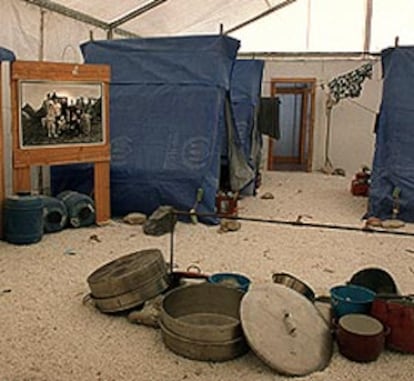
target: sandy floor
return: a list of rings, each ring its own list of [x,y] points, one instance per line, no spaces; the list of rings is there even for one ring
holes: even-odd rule
[[[105,315],[89,305],[83,305],[82,298],[90,292],[85,278],[104,263],[134,251],[152,247],[161,249],[168,261],[170,250],[170,236],[154,237],[144,235],[140,226],[130,226],[115,221],[103,228],[68,229],[60,233],[45,235],[40,243],[26,246],[14,246],[0,241],[0,381],[146,380],[196,380],[200,381],[223,380],[229,381],[282,380],[287,379],[266,366],[251,352],[235,360],[222,363],[196,362],[173,354],[163,344],[160,331],[147,327],[130,324],[125,317]],[[174,261],[183,271],[189,264],[196,263],[206,272],[233,271],[246,273],[255,283],[271,283],[271,273],[285,271],[295,274],[310,285],[318,295],[327,294],[332,286],[343,283],[362,267],[379,266],[392,274],[402,293],[414,293],[414,237],[410,237],[286,226],[243,221],[241,231],[218,235],[216,226],[212,227],[179,223],[176,228]],[[309,174],[276,172],[264,174],[264,182],[259,194],[269,191],[275,195],[275,199],[246,198],[239,203],[240,216],[292,220],[304,214],[303,221],[340,224],[361,227],[367,199],[352,196],[349,191],[350,178],[328,176],[318,173]],[[385,351],[375,363],[361,364],[351,362],[341,356],[336,348],[330,365],[324,370],[299,379],[305,380],[376,380],[412,380],[414,372],[414,356]],[[97,234],[101,242],[89,239],[92,234]],[[401,230],[414,232],[411,224]],[[64,254],[71,249],[75,255]]]

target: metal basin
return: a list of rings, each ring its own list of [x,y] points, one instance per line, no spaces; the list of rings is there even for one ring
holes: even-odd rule
[[[215,284],[203,283],[179,287],[168,292],[164,298],[161,308],[160,323],[164,342],[169,349],[182,356],[194,359],[207,361],[211,360],[218,361],[228,360],[245,353],[248,349],[243,333],[240,320],[240,303],[244,293],[237,289]]]

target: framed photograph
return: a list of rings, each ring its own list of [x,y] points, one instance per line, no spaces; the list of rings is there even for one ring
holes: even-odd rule
[[[62,81],[32,80],[20,80],[18,84],[19,100],[19,144],[21,149],[28,149],[70,146],[101,145],[106,143],[105,114],[103,96],[103,83]]]
[[[35,166],[47,166],[86,163],[93,164],[93,179],[96,210],[96,220],[98,224],[107,222],[110,217],[110,156],[109,109],[109,87],[111,72],[109,65],[67,63],[35,61],[22,61],[16,60],[11,65],[12,144],[13,148],[12,162],[13,170],[13,192],[20,192],[31,190],[31,168]]]

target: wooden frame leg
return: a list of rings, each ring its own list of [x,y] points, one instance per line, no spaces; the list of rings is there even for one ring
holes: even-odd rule
[[[15,168],[13,170],[13,191],[14,193],[23,192],[30,192],[31,190],[31,179],[30,166],[25,166],[27,167],[23,167]]]
[[[96,221],[97,225],[103,225],[109,222],[111,216],[110,205],[110,164],[109,160],[104,162],[98,162],[94,164],[94,193],[96,213]]]

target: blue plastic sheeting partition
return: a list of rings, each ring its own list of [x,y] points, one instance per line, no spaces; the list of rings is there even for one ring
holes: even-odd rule
[[[5,48],[0,47],[0,61],[13,61],[16,59],[15,54],[11,51]]]
[[[111,83],[116,84],[144,83],[149,84],[178,84],[182,85],[192,84],[221,87],[228,90],[230,86],[230,76],[237,51],[239,47],[239,41],[225,36],[192,36],[188,37],[179,37],[132,39],[88,42],[82,45],[81,49],[86,63],[107,63],[111,65]]]
[[[205,194],[196,211],[214,214],[219,177],[225,93],[230,89],[230,75],[239,45],[238,41],[225,36],[201,36],[89,42],[81,46],[86,63],[111,65],[110,108],[111,154],[111,206],[113,215],[123,215],[136,210],[150,215],[159,205],[170,205],[180,210],[190,210],[195,203],[198,189],[202,188]],[[65,189],[73,189],[72,183],[85,191],[91,183],[91,173],[86,166],[80,168],[64,167],[54,168],[52,172],[52,192],[56,194],[65,183]],[[216,223],[214,218],[203,218],[203,222]]]
[[[376,127],[376,146],[373,164],[370,190],[368,215],[384,219],[392,217],[394,207],[400,208],[397,218],[409,222],[414,222],[414,90],[414,47],[399,47],[384,50],[381,55],[384,81],[382,100]],[[394,202],[393,194],[399,193],[398,207]]]
[[[253,169],[257,169],[252,154],[252,144],[256,138],[260,139],[260,135],[254,137],[254,129],[257,127],[256,122],[256,112],[260,101],[262,78],[264,65],[264,61],[260,60],[237,60],[234,65],[231,80],[230,96],[235,128],[237,134],[237,138],[236,142],[240,144],[246,159]],[[261,139],[257,144],[261,145]]]

